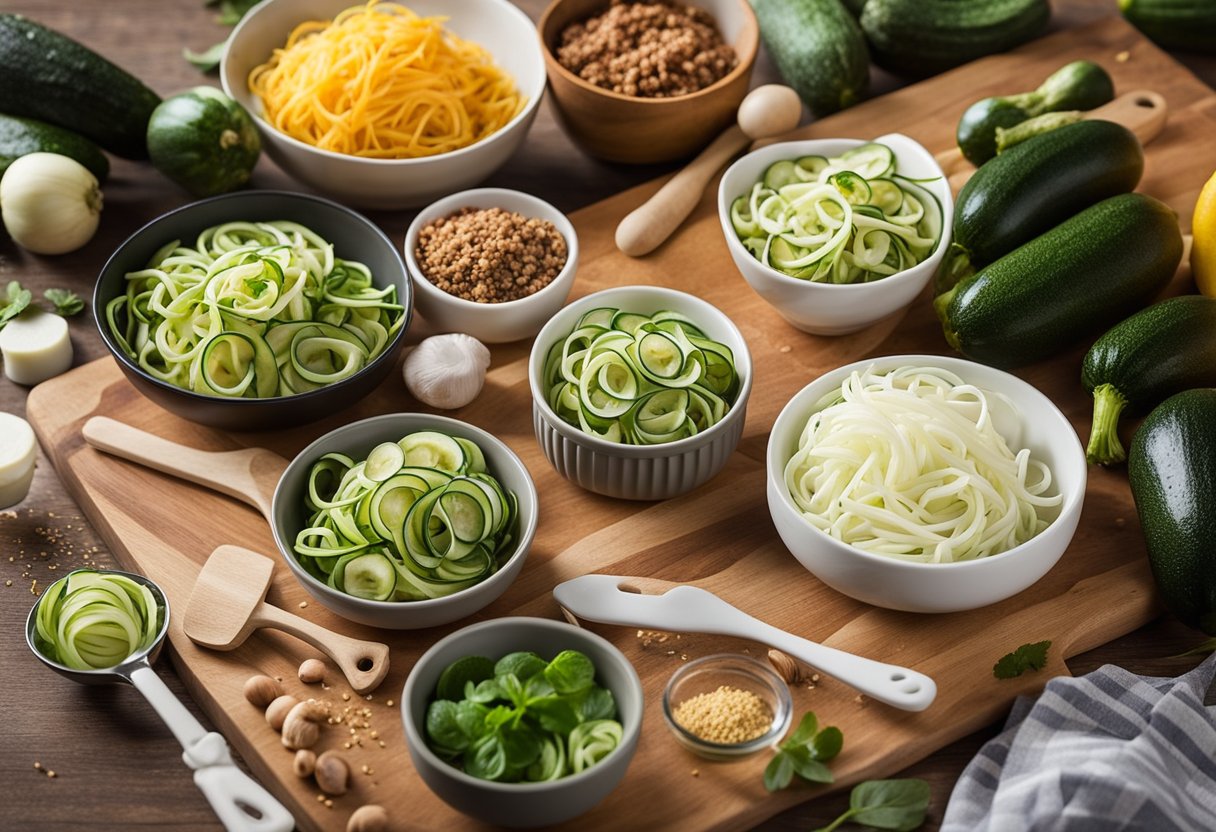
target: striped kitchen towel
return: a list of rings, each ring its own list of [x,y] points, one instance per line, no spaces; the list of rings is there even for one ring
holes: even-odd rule
[[[943,832],[1044,832],[1051,829],[1072,832],[1111,832],[1118,830],[1213,832],[1216,828],[1216,707],[1204,707],[1204,697],[1216,674],[1216,654],[1191,672],[1175,679],[1138,676],[1109,664],[1081,678],[1060,677],[1050,681],[1039,698],[1019,697],[1003,732],[987,743],[965,769],[951,796],[942,824]]]

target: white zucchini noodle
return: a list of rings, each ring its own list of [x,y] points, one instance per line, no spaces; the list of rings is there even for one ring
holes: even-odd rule
[[[931,367],[904,367],[881,373],[872,367],[851,374],[838,390],[821,400],[802,431],[797,449],[785,467],[784,480],[792,498],[808,522],[831,537],[868,552],[916,562],[947,563],[976,559],[1008,551],[1045,530],[1063,496],[1053,492],[1051,470],[1024,448],[1014,453],[994,424],[994,406],[1013,408],[1005,397],[967,383],[949,371]]]

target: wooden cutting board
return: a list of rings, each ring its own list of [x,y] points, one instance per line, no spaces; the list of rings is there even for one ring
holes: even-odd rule
[[[659,186],[653,182],[574,214],[583,254],[575,295],[626,283],[655,283],[694,292],[728,312],[743,331],[755,360],[755,383],[743,442],[725,470],[695,494],[657,505],[616,501],[583,492],[554,474],[533,439],[526,374],[527,343],[497,347],[485,391],[456,416],[493,431],[520,455],[537,481],[542,519],[528,562],[514,586],[476,619],[515,614],[559,616],[549,591],[559,581],[595,570],[696,583],[766,621],[800,635],[925,672],[937,679],[940,697],[928,711],[913,716],[863,699],[827,677],[795,687],[796,711],[810,709],[845,732],[845,750],[833,765],[837,787],[892,774],[942,746],[1002,717],[1015,696],[1037,690],[1051,675],[1068,673],[1063,660],[1147,623],[1157,613],[1135,514],[1124,473],[1093,470],[1080,530],[1058,566],[1035,586],[1002,604],[969,613],[928,616],[878,610],[839,595],[803,571],[778,540],[765,508],[763,451],[775,415],[794,392],[825,370],[871,355],[946,351],[927,301],[857,334],[831,339],[796,332],[748,288],[731,264],[716,218],[712,188],[679,234],[650,258],[632,261],[615,251],[611,236],[618,220]],[[269,434],[223,434],[177,418],[143,399],[121,376],[113,361],[105,358],[46,383],[29,396],[28,415],[67,486],[121,562],[160,582],[177,612],[170,634],[175,662],[190,691],[259,777],[286,802],[304,829],[342,829],[348,814],[365,801],[386,805],[398,828],[472,828],[475,824],[441,804],[417,778],[406,753],[397,703],[406,673],[419,653],[452,628],[410,633],[377,631],[347,623],[316,604],[279,564],[268,600],[349,635],[387,641],[393,648],[390,677],[369,701],[360,701],[331,672],[328,690],[309,689],[295,680],[295,668],[314,652],[288,636],[262,631],[233,653],[215,653],[192,645],[180,631],[181,612],[200,564],[217,545],[234,542],[272,555],[273,540],[260,515],[242,504],[95,452],[81,439],[81,422],[102,413],[188,445],[216,450],[263,444],[289,457],[314,437],[346,421],[395,410],[419,410],[395,375],[360,405],[308,428]],[[1088,28],[1054,35],[1008,55],[993,57],[849,110],[799,131],[800,136],[868,137],[900,130],[936,151],[949,147],[961,109],[978,97],[1033,85],[1067,60],[1090,57],[1110,69],[1119,89],[1150,88],[1163,93],[1171,109],[1170,124],[1150,147],[1142,189],[1172,204],[1186,229],[1199,188],[1216,165],[1216,94],[1116,18]],[[707,763],[680,749],[666,731],[660,712],[660,694],[671,672],[688,659],[727,649],[764,655],[758,644],[682,633],[654,639],[624,628],[595,627],[628,654],[645,682],[647,710],[642,740],[625,782],[598,808],[576,822],[581,829],[639,828],[740,829],[825,790],[799,786],[770,797],[760,783],[767,754],[732,763]],[[367,728],[331,727],[322,742],[333,748],[353,741],[354,788],[330,808],[318,802],[315,788],[291,775],[291,755],[240,692],[244,680],[256,671],[282,676],[289,691],[368,709]],[[1080,350],[1020,373],[1058,403],[1084,437],[1090,406],[1079,389]],[[1005,651],[1041,638],[1053,640],[1048,669],[1011,681],[994,680],[990,667]]]

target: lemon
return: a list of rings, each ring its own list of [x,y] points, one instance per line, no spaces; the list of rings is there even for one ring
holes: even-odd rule
[[[1216,298],[1216,173],[1214,173],[1202,190],[1195,207],[1192,225],[1193,238],[1190,261],[1193,276],[1200,294]]]

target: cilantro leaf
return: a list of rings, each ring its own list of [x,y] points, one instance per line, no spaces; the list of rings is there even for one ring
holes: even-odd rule
[[[993,675],[999,679],[1007,679],[1019,677],[1027,670],[1041,670],[1047,663],[1047,652],[1052,642],[1048,640],[1042,642],[1023,644],[1014,651],[1000,658],[993,667]]]
[[[72,291],[63,289],[51,288],[44,291],[44,297],[53,304],[55,313],[66,318],[81,313],[85,307],[84,301]]]

